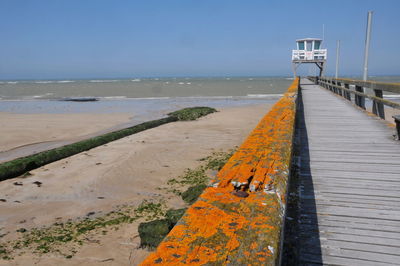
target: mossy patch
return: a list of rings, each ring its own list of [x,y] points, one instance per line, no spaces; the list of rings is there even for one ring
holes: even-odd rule
[[[145,200],[135,209],[135,213],[136,217],[144,217],[146,221],[153,220],[159,218],[164,217],[166,213],[166,205],[165,201],[161,200],[162,201],[155,202],[147,200]]]
[[[225,152],[222,151],[214,152],[209,156],[199,159],[203,163],[195,169],[186,169],[183,175],[168,180],[167,183],[168,186],[166,190],[180,196],[190,187],[195,187],[199,186],[204,187],[203,190],[204,190],[206,186],[213,177],[210,171],[219,171],[225,164],[233,154],[235,152],[236,148]]]
[[[48,227],[19,230],[20,236],[17,240],[7,242],[0,244],[0,258],[6,259],[10,259],[26,250],[30,250],[35,253],[39,254],[52,253],[56,253],[68,257],[72,257],[83,243],[87,242],[92,233],[100,233],[104,236],[110,230],[118,230],[119,226],[123,224],[131,223],[141,218],[148,220],[160,218],[166,215],[166,206],[164,201],[159,201],[155,202],[144,200],[138,207],[134,208],[130,206],[123,206],[102,216],[90,218],[86,218],[74,221],[70,220],[66,222],[58,222]]]
[[[217,110],[213,108],[207,107],[189,107],[191,108],[186,108],[167,114],[171,117],[174,117],[179,120],[182,121],[186,121],[195,120],[201,117],[212,113],[217,112]]]
[[[141,241],[141,242],[140,246],[143,247],[154,248],[158,246],[164,238],[169,232],[170,230],[170,225],[171,227],[169,220],[165,219],[160,219],[162,220],[156,220],[140,224],[138,230]]]
[[[232,155],[234,153],[234,149],[227,152],[213,152],[211,155],[201,159],[199,161],[204,162],[200,166],[194,169],[186,169],[183,175],[179,176],[180,177],[170,179],[167,183],[168,187],[167,190],[181,196],[184,201],[189,205],[193,204],[206,188],[211,177],[208,170],[212,170],[216,171],[221,169],[226,162]],[[141,240],[141,247],[146,247],[150,249],[156,248],[172,229],[178,221],[185,213],[186,209],[170,209],[165,214],[164,218],[140,224],[139,227],[139,233]]]
[[[201,161],[205,161],[206,165],[205,164],[206,169],[208,169],[218,171],[222,169],[222,168],[226,163],[232,156],[236,150],[236,147],[235,149],[231,149],[226,152],[221,151],[215,152],[214,151],[211,155],[204,158],[200,159]]]
[[[141,241],[140,247],[146,247],[150,249],[156,248],[175,225],[183,215],[187,209],[171,209],[166,212],[165,219],[161,219],[148,222],[140,223],[138,230]]]
[[[181,196],[184,201],[189,204],[193,204],[201,194],[207,186],[208,185],[203,184],[199,184],[199,185],[189,187],[185,192],[183,192]]]
[[[180,209],[170,209],[167,211],[165,216],[167,220],[169,220],[174,226],[184,214],[186,210],[186,208],[182,208]]]

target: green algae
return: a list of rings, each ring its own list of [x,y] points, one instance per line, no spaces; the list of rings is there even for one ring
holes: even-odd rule
[[[170,113],[168,117],[156,120],[145,122],[134,126],[95,137],[61,147],[49,150],[28,156],[20,158],[0,164],[0,181],[16,177],[25,174],[29,171],[50,163],[91,149],[139,132],[159,126],[171,122],[193,120],[217,111],[213,108],[207,107],[192,107],[190,108],[186,108]]]

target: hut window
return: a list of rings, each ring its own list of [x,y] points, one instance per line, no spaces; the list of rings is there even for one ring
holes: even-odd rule
[[[302,41],[300,42],[298,42],[298,50],[304,50],[304,42]]]
[[[312,51],[312,41],[306,41],[306,50],[308,51]]]

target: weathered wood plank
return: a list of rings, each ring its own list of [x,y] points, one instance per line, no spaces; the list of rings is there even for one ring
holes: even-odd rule
[[[381,230],[379,226],[388,226],[399,227],[400,225],[400,221],[380,219],[372,219],[360,217],[352,217],[336,215],[332,214],[333,215],[328,215],[306,214],[302,214],[300,218],[301,218],[302,223],[310,223],[318,221],[319,222],[329,221],[332,222],[344,222],[350,224],[358,224],[375,225],[375,229],[373,230]]]
[[[352,266],[356,265],[371,266],[387,266],[388,264],[384,262],[379,262],[375,260],[374,261],[361,259],[357,259],[344,257],[330,256],[325,256],[323,259],[323,263],[327,265],[339,265]],[[300,261],[300,265],[309,265],[313,263],[317,263],[320,262],[320,255],[312,254],[305,252],[301,254]]]
[[[330,92],[303,80],[306,85],[302,90],[302,96],[304,108],[304,122],[299,126],[301,144],[300,148],[301,158],[300,162],[299,213],[299,259],[299,265],[318,264],[351,265],[384,265],[400,263],[400,143],[393,140],[394,129],[387,126],[386,122],[367,114],[347,101],[335,96]]]
[[[343,162],[344,163],[335,162],[329,163],[331,162],[311,162],[310,165],[312,169],[325,169],[329,170],[342,169],[346,171],[362,172],[373,173],[381,174],[382,173],[390,173],[394,176],[398,175],[399,172],[400,174],[400,166],[396,165],[387,165],[384,167],[377,167],[377,165],[365,164],[356,164],[359,166],[355,169],[354,164],[347,163]]]
[[[325,238],[329,238],[332,234],[336,233],[350,235],[361,236],[365,236],[386,239],[400,239],[400,233],[398,232],[388,231],[390,232],[379,230],[372,230],[368,229],[352,228],[342,227],[336,226],[318,225],[318,227],[321,237],[322,235],[321,239]],[[313,225],[305,225],[303,224],[300,228],[306,232],[315,228]]]
[[[385,232],[398,232],[399,225],[386,225],[380,224],[375,221],[375,223],[365,223],[361,222],[345,221],[336,220],[332,219],[320,219],[317,224],[313,223],[312,220],[301,220],[305,223],[300,226],[310,225],[317,226],[319,227],[317,228],[322,228],[325,226],[333,226],[345,228],[365,229],[370,230],[376,230],[377,226],[379,226],[379,230],[381,230]],[[372,220],[367,220],[370,221]]]
[[[313,176],[317,176],[320,178],[330,178],[356,179],[377,180],[381,180],[387,182],[398,182],[398,177],[395,176],[391,173],[381,173],[377,176],[376,173],[366,172],[360,172],[356,170],[351,171],[351,170],[347,171],[338,169],[311,169],[312,173]],[[305,177],[309,175],[311,174],[308,172],[304,172],[304,170],[301,174]]]

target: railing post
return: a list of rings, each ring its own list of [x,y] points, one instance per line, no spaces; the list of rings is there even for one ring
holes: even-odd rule
[[[337,89],[334,85],[336,85],[336,83],[332,78],[331,80],[332,88],[335,94],[338,94]]]
[[[373,113],[383,119],[385,119],[384,105],[381,103],[374,100],[373,103]],[[376,97],[383,98],[383,94],[382,90],[378,90],[374,89],[375,95]]]
[[[335,93],[338,94],[339,94],[339,89],[336,87],[334,87],[335,89]],[[337,84],[336,80],[334,80],[333,82],[333,86],[334,84],[336,86]]]
[[[343,97],[344,95],[343,94],[343,90],[341,89],[339,89],[339,95]],[[336,81],[336,85],[341,87],[341,82]]]
[[[392,116],[394,119],[396,124],[397,136],[397,140],[400,140],[400,115],[396,115],[398,116]]]
[[[356,105],[364,109],[366,109],[365,106],[365,97],[359,95],[355,95],[355,99]],[[364,91],[363,87],[356,85],[355,88],[356,91],[359,92],[364,93]]]
[[[350,101],[351,101],[351,96],[350,92],[346,91],[345,92],[345,98]],[[345,83],[344,86],[346,89],[350,89],[350,88],[349,84]]]

